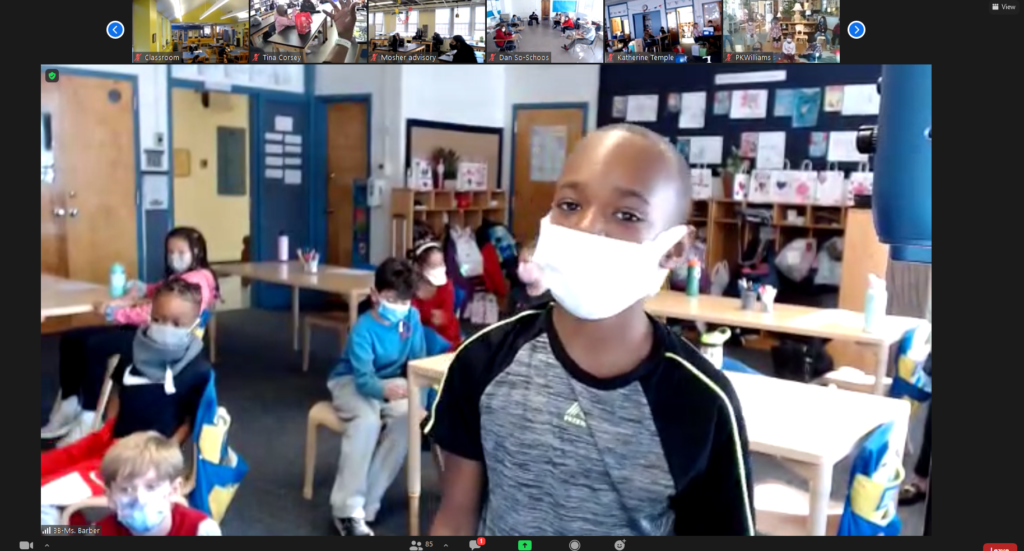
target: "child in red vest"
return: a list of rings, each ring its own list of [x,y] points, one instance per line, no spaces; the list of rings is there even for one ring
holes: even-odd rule
[[[201,512],[187,507],[182,496],[184,458],[177,443],[154,431],[133,433],[113,444],[102,459],[100,475],[105,484],[110,506],[115,512],[96,523],[103,536],[221,536],[221,531],[216,522]]]

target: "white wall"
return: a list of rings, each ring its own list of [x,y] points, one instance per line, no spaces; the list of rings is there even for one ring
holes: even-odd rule
[[[405,119],[419,119],[458,124],[497,127],[504,126],[504,116],[501,108],[506,92],[504,67],[495,65],[470,66],[402,65],[403,78],[402,111]]]
[[[506,81],[517,85],[507,87],[504,115],[506,121],[503,142],[503,167],[501,180],[505,189],[508,189],[512,164],[513,121],[512,116],[512,105],[519,104],[583,103],[588,105],[586,126],[588,132],[596,128],[598,94],[600,70],[600,64],[582,64],[570,66],[544,65],[507,65],[502,67],[506,70]]]
[[[66,67],[95,72],[101,72],[136,75],[138,84],[137,91],[139,102],[138,106],[139,122],[139,141],[141,150],[158,148],[156,142],[158,133],[163,136],[164,146],[159,148],[165,151],[160,170],[167,170],[167,133],[169,124],[167,117],[167,78],[169,66],[137,64],[119,65],[59,65],[49,64],[41,67]],[[139,166],[143,168],[144,154],[140,150]]]

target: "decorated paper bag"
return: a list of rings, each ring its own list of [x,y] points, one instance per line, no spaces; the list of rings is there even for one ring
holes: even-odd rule
[[[691,178],[693,193],[692,200],[711,200],[713,196],[713,182],[711,169],[704,167],[699,167],[691,169]]]
[[[771,170],[770,183],[770,195],[772,202],[779,203],[793,203],[793,195],[792,188],[793,173],[788,158],[784,162],[784,169]]]
[[[749,162],[744,161],[741,165],[737,173],[732,176],[732,188],[731,199],[738,201],[743,201],[747,200],[747,196],[751,181],[749,169],[750,167]]]
[[[809,204],[813,202],[817,184],[818,174],[814,170],[810,160],[804,160],[799,170],[795,170],[791,172],[790,186],[792,189],[792,203],[799,204]]]
[[[497,323],[499,316],[499,308],[497,298],[494,294],[489,293],[485,295],[483,320],[485,324],[490,325]]]
[[[772,200],[771,188],[772,170],[756,169],[751,172],[751,183],[749,188],[747,201],[753,203],[770,203]]]
[[[847,206],[853,206],[855,195],[872,195],[873,189],[873,173],[867,163],[861,163],[856,171],[851,173],[848,181],[846,203]]]
[[[818,178],[818,183],[815,195],[815,204],[825,206],[841,206],[846,202],[845,175],[838,167],[838,163],[829,163],[826,170],[819,173]]]

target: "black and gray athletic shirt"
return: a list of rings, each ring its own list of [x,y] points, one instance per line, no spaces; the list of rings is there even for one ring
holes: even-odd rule
[[[528,311],[488,328],[467,341],[457,353],[442,384],[427,431],[444,451],[485,464],[487,480],[479,535],[509,536],[664,535],[753,535],[752,488],[746,432],[738,401],[730,382],[695,349],[652,319],[656,336],[649,356],[632,372],[610,379],[598,379],[581,369],[567,354],[556,334],[549,309]]]

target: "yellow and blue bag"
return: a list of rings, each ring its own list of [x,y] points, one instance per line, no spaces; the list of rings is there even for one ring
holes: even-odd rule
[[[931,343],[930,345],[931,327],[930,323],[924,323],[916,328],[906,332],[899,343],[898,348],[896,371],[889,393],[890,397],[908,400],[912,406],[912,410],[916,411],[919,405],[930,400],[932,393],[932,380],[930,367]]]
[[[203,512],[219,523],[223,518],[229,505],[248,470],[247,464],[228,444],[228,433],[231,423],[230,416],[225,408],[218,406],[214,375],[211,371],[210,378],[196,415],[193,432],[195,487],[189,495],[189,506]]]
[[[901,523],[897,513],[897,499],[905,474],[899,458],[890,452],[889,441],[893,426],[891,422],[877,428],[867,439],[859,451],[852,465],[849,489],[837,536],[895,536],[900,534]]]

